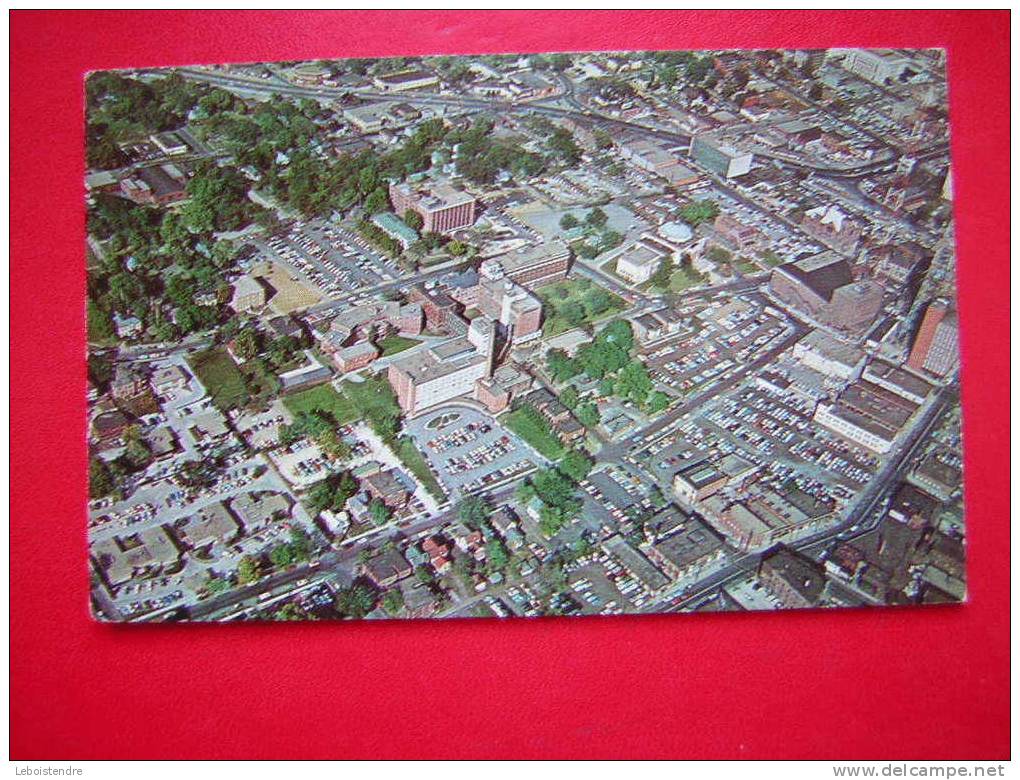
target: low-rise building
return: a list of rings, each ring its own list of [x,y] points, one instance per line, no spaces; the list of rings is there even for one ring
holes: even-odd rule
[[[378,89],[389,92],[400,92],[436,86],[439,84],[439,78],[433,73],[419,69],[410,69],[382,75],[374,77],[373,82]]]
[[[827,376],[846,380],[855,379],[860,376],[866,353],[858,348],[841,341],[821,330],[812,331],[796,343],[793,349],[793,356],[809,367]]]
[[[235,312],[242,313],[254,311],[260,309],[266,304],[267,298],[266,289],[258,278],[246,274],[233,283],[233,292],[230,305]]]
[[[643,243],[634,243],[625,249],[617,256],[616,265],[616,273],[620,276],[634,284],[642,284],[648,281],[656,271],[664,256]]]
[[[783,608],[805,608],[817,606],[822,598],[826,583],[824,570],[808,558],[784,546],[780,546],[763,557],[758,567],[758,576],[763,585],[775,596]]]
[[[676,473],[673,479],[673,489],[677,496],[688,505],[692,505],[705,499],[716,493],[726,486],[729,478],[708,461],[701,461],[691,465]]]
[[[361,342],[349,347],[342,348],[333,355],[333,359],[338,369],[344,373],[361,369],[375,361],[379,354],[377,348],[369,342]]]
[[[384,548],[381,552],[370,558],[361,565],[361,573],[381,588],[386,588],[411,575],[413,568],[404,556],[394,548]]]
[[[653,594],[659,592],[669,584],[669,579],[643,554],[618,534],[614,534],[605,540],[602,544],[603,549],[623,566],[625,570],[637,580],[647,592]]]
[[[192,549],[198,549],[218,544],[225,544],[237,536],[240,530],[233,517],[221,503],[214,503],[201,509],[195,514],[181,520],[175,525],[175,533],[185,546]]]

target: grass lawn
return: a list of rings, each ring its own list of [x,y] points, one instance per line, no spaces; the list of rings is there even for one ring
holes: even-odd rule
[[[759,255],[759,259],[763,261],[770,268],[780,265],[784,262],[783,258],[771,250],[766,250]]]
[[[732,263],[733,267],[742,275],[748,275],[760,273],[762,269],[758,267],[758,265],[751,260],[743,256],[736,256]]]
[[[383,377],[370,377],[359,383],[344,381],[339,392],[329,384],[321,385],[284,398],[284,403],[294,415],[301,411],[321,410],[331,413],[340,425],[349,424],[366,418],[368,411],[373,410],[399,412],[398,404],[387,379]],[[387,441],[399,459],[432,496],[442,503],[446,496],[420,451],[409,437],[401,437]]]
[[[385,337],[377,343],[383,357],[396,354],[417,345],[421,343],[420,340],[404,337],[397,335],[393,335]]]
[[[284,397],[283,401],[288,410],[295,415],[303,411],[313,411],[317,410],[329,412],[342,425],[356,421],[360,416],[358,409],[348,398],[335,390],[332,385],[327,383]]]
[[[394,451],[397,456],[413,475],[436,500],[440,502],[445,500],[446,496],[442,488],[436,479],[424,457],[411,438],[404,436],[397,439],[393,446]]]
[[[689,288],[704,284],[706,281],[705,277],[694,271],[681,269],[674,272],[671,277],[670,282],[670,290],[673,292],[679,292]]]
[[[367,410],[377,408],[398,410],[396,400],[388,381],[381,377],[371,377],[359,383],[345,381],[342,385],[342,393],[335,390],[331,384],[325,384],[285,397],[283,402],[294,415],[301,411],[321,410],[331,413],[340,425],[344,425],[363,419]]]
[[[535,293],[541,300],[546,309],[543,330],[545,336],[553,336],[571,329],[609,317],[625,309],[627,304],[618,296],[586,278],[572,278],[538,288]]]
[[[558,436],[551,429],[548,422],[533,408],[527,406],[523,406],[505,416],[504,422],[506,427],[518,435],[545,457],[551,460],[556,460],[564,454],[564,448]]]
[[[248,396],[243,375],[225,349],[216,348],[195,354],[190,360],[191,368],[207,390],[218,409],[226,410],[240,406],[247,402]]]

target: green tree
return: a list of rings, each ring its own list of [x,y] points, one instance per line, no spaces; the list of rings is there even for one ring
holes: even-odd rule
[[[661,260],[652,276],[650,277],[650,281],[653,286],[660,289],[665,289],[670,286],[671,278],[675,268],[674,262],[671,256],[666,256]]]
[[[260,337],[256,330],[252,327],[246,327],[240,331],[234,339],[233,350],[235,354],[243,360],[250,360],[254,358],[259,354],[260,348]]]
[[[579,401],[579,394],[577,389],[572,385],[568,385],[559,395],[559,399],[563,405],[572,410],[576,407]]]
[[[294,557],[293,552],[290,546],[286,544],[282,544],[273,548],[270,552],[269,557],[274,566],[279,568],[283,568],[294,562]]]
[[[584,296],[584,304],[592,316],[596,317],[603,314],[613,307],[613,298],[609,292],[599,287],[594,287]]]
[[[608,217],[604,211],[600,208],[596,207],[589,212],[585,218],[585,224],[594,227],[602,228],[608,221]]]
[[[373,522],[376,525],[382,525],[388,522],[392,516],[391,510],[380,499],[376,498],[371,501],[369,507],[369,512]]]
[[[585,427],[590,429],[596,427],[600,421],[600,417],[596,403],[591,402],[587,402],[579,405],[575,411],[575,416]]]
[[[405,602],[402,591],[398,588],[393,588],[386,591],[381,600],[381,605],[386,612],[391,616],[395,616],[399,614],[403,611]]]
[[[580,482],[586,478],[590,472],[593,465],[592,460],[585,454],[577,450],[571,450],[563,456],[559,462],[558,467],[565,475],[575,482]]]
[[[662,391],[657,390],[650,393],[647,398],[646,405],[648,412],[654,414],[662,411],[666,409],[670,402],[670,396]]]
[[[421,231],[425,221],[419,213],[411,209],[406,209],[403,215],[403,221],[411,228],[416,231]]]
[[[375,608],[376,601],[376,594],[368,587],[360,583],[355,583],[350,587],[343,590],[337,595],[336,606],[339,613],[345,617],[362,618]]]
[[[98,458],[94,457],[89,460],[89,494],[92,499],[104,497],[113,493],[116,488],[116,484],[112,474],[105,462]]]
[[[369,194],[364,203],[365,210],[370,214],[374,214],[383,212],[387,210],[389,205],[386,191],[380,187],[375,189]]]
[[[485,521],[492,510],[486,500],[478,496],[467,496],[460,501],[457,505],[457,516],[464,524],[473,529],[478,529]]]
[[[582,369],[578,362],[568,357],[564,351],[557,348],[549,350],[546,356],[546,365],[555,382],[562,382],[566,381],[580,373]]]
[[[504,571],[510,560],[507,550],[501,541],[494,538],[487,543],[486,548],[486,558],[489,572]]]
[[[252,556],[244,556],[238,563],[237,575],[239,584],[244,585],[257,581],[261,575],[261,568],[259,560]]]
[[[582,223],[572,214],[568,212],[569,213],[564,214],[559,223],[560,228],[565,231],[568,231],[576,227]]]

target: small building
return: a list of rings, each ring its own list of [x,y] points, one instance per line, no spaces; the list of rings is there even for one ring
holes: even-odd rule
[[[685,468],[674,475],[673,482],[674,493],[686,503],[693,505],[716,493],[727,485],[729,477],[707,461],[700,461]]]
[[[394,548],[388,547],[361,565],[361,573],[381,588],[386,588],[411,575],[413,568],[404,556]]]
[[[260,309],[266,304],[267,296],[265,288],[257,278],[246,274],[233,283],[233,292],[230,305],[235,312],[241,313],[254,311]]]
[[[397,509],[404,507],[409,501],[410,493],[393,470],[382,470],[361,478],[361,485],[373,498],[382,501],[388,508]]]
[[[379,354],[377,348],[369,342],[363,342],[341,349],[332,356],[338,370],[344,373],[361,369],[375,361]]]
[[[634,284],[642,284],[648,281],[655,272],[662,261],[663,255],[655,251],[645,244],[635,243],[618,255],[616,269],[618,275]]]

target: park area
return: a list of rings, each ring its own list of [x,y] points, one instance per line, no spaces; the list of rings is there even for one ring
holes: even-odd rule
[[[191,357],[189,362],[194,373],[206,389],[218,409],[227,410],[240,406],[247,402],[248,394],[244,377],[231,357],[224,349],[217,348],[201,352]]]
[[[360,382],[344,381],[339,392],[330,384],[325,384],[285,397],[284,403],[291,413],[296,415],[301,412],[322,411],[329,413],[339,425],[346,425],[369,417],[372,412],[399,414],[399,409],[388,381],[380,377],[371,377]]]
[[[623,299],[586,278],[571,278],[536,289],[536,294],[541,300],[546,310],[543,328],[543,334],[548,337],[600,320],[618,313],[627,307]]]

